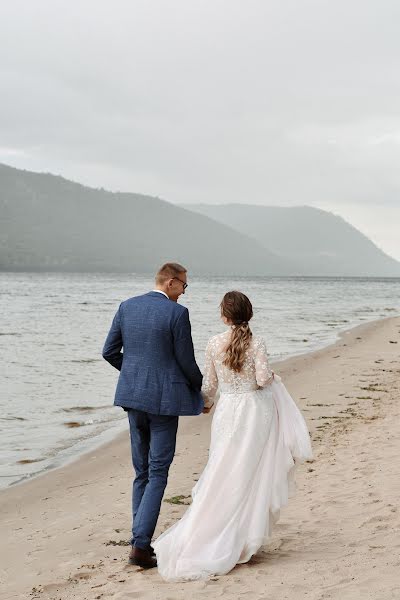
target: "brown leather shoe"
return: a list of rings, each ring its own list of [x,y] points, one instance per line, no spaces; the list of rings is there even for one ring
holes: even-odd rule
[[[150,551],[146,550],[133,546],[132,547],[129,556],[129,562],[130,564],[139,566],[145,569],[153,568],[157,566],[157,561],[155,557],[151,555]]]

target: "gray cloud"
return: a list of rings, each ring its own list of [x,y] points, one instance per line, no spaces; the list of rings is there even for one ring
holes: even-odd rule
[[[398,28],[400,5],[396,0],[249,0],[206,0],[198,2],[183,0],[132,0],[69,2],[65,0],[17,0],[0,6],[0,161],[16,166],[59,173],[91,185],[154,194],[175,202],[239,202],[278,204],[312,204],[341,214],[374,239],[383,249],[400,259],[400,243],[396,232],[400,218],[400,72]]]

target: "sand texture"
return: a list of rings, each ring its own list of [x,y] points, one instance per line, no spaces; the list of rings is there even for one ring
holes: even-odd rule
[[[199,600],[203,598],[293,600],[387,600],[400,598],[400,460],[400,318],[395,317],[367,324],[347,332],[336,344],[322,350],[285,361],[275,367],[301,408],[312,433],[314,460],[299,467],[297,474],[298,491],[282,513],[269,546],[262,549],[248,564],[237,567],[227,575],[204,582],[169,584],[162,581],[156,570],[145,571],[127,564],[130,523],[130,495],[132,474],[128,434],[81,457],[76,462],[0,493],[1,527],[1,599],[81,600],[110,599]],[[210,414],[181,420],[176,458],[172,466],[165,500],[180,496],[179,502],[185,502],[207,459]],[[184,504],[164,502],[156,534],[174,522],[186,508]]]

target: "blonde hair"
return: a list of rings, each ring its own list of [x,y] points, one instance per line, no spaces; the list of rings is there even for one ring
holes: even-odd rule
[[[248,297],[242,293],[237,291],[232,291],[225,294],[220,306],[222,315],[232,322],[232,333],[231,338],[225,352],[224,365],[236,372],[240,372],[243,366],[246,352],[251,342],[252,334],[249,323],[253,315],[252,305]]]
[[[174,263],[165,263],[158,271],[155,279],[157,285],[162,285],[166,281],[175,277],[179,277],[182,273],[186,273],[187,269],[178,263]]]

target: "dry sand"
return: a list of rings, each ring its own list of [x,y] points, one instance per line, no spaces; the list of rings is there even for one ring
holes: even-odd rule
[[[283,600],[367,599],[384,600],[400,598],[400,514],[398,504],[400,493],[399,458],[400,318],[395,317],[361,326],[348,332],[335,344],[323,350],[284,361],[275,367],[302,409],[312,432],[315,461],[300,466],[297,473],[298,491],[282,513],[269,546],[262,549],[248,564],[237,567],[228,575],[205,582],[169,584],[162,581],[156,570],[146,571],[126,564],[129,547],[124,545],[130,536],[130,493],[132,473],[127,433],[110,443],[80,458],[76,462],[1,492],[1,599],[78,600],[127,600],[136,598],[172,600],[209,598]],[[176,458],[173,465],[165,498],[188,495],[207,459],[210,415],[181,419]],[[178,519],[186,507],[164,502],[156,534]]]

